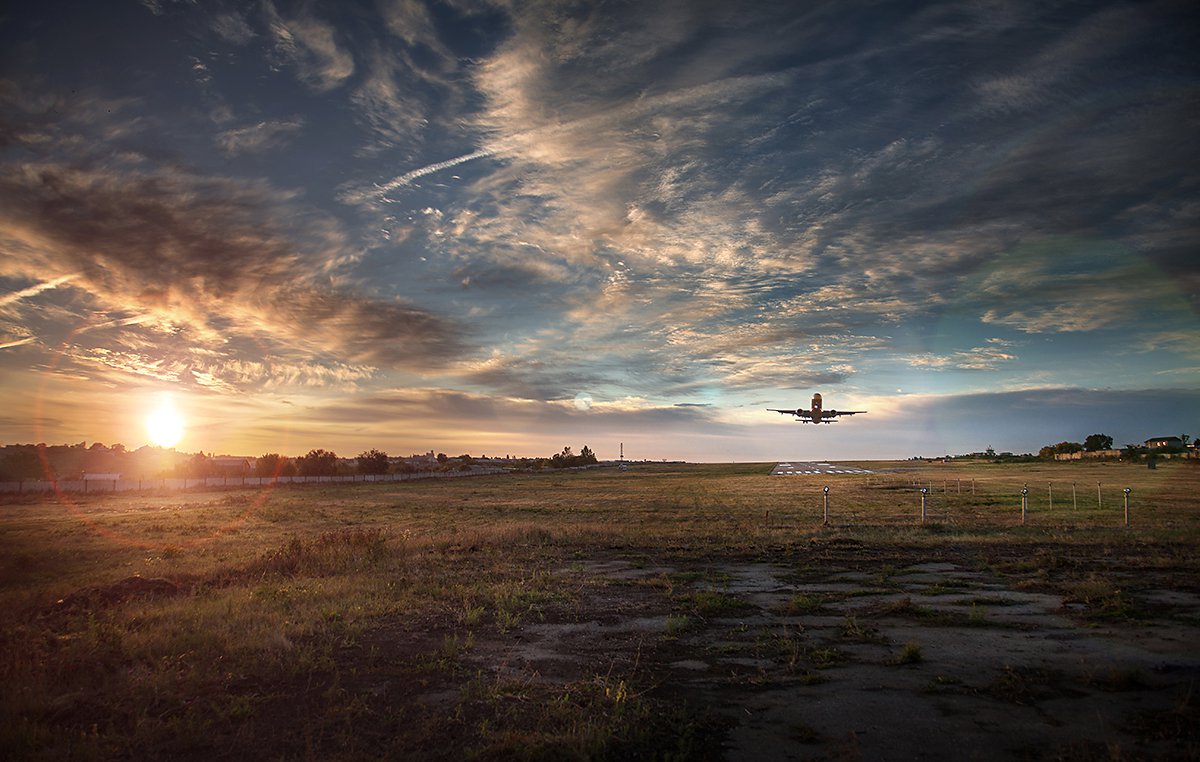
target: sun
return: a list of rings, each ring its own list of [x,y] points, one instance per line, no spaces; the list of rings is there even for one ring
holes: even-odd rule
[[[148,412],[145,419],[145,423],[148,434],[152,443],[160,447],[167,448],[173,447],[181,440],[184,430],[184,422],[182,417],[176,409],[170,396],[164,394],[159,401],[158,407]]]

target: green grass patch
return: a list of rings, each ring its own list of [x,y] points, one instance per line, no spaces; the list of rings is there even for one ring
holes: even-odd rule
[[[730,617],[745,613],[756,608],[752,603],[736,596],[722,592],[704,590],[686,594],[680,597],[680,602],[702,617]]]

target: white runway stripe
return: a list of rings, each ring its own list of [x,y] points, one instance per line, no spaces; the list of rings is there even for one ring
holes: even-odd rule
[[[830,474],[869,474],[874,473],[867,469],[848,467],[827,463],[806,463],[789,462],[776,464],[770,475],[807,475]]]

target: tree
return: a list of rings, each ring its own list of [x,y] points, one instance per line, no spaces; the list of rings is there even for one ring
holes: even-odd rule
[[[4,462],[0,472],[0,480],[13,481],[35,480],[53,478],[53,470],[48,463],[44,463],[36,448],[31,446],[24,446],[14,449]]]
[[[278,453],[266,453],[256,459],[254,471],[256,477],[276,477],[284,475],[283,472],[285,463],[287,463],[287,459]]]
[[[213,470],[209,457],[202,452],[198,452],[193,456],[182,464],[177,470],[181,470],[185,478],[206,478],[213,475]]]
[[[362,453],[357,456],[357,465],[359,473],[364,474],[387,474],[389,465],[389,459],[387,454],[377,449],[372,449]]]
[[[296,460],[298,471],[301,476],[330,476],[336,473],[337,456],[334,452],[321,449],[313,449]]]
[[[448,456],[444,453],[437,453],[436,459],[439,464],[444,464],[448,461]]]
[[[1078,443],[1065,441],[1056,444],[1043,447],[1039,452],[1038,457],[1043,459],[1052,460],[1056,454],[1061,454],[1078,452],[1084,449],[1084,446]]]
[[[564,446],[562,451],[552,456],[550,464],[552,468],[565,468],[574,465],[574,461],[575,457],[570,446]]]
[[[554,455],[549,459],[549,465],[553,468],[561,468],[574,467],[593,464],[598,462],[594,453],[587,445],[584,445],[579,454],[574,454],[570,446],[565,446],[561,452]]]
[[[1103,434],[1092,434],[1085,438],[1083,445],[1084,451],[1093,452],[1111,449],[1113,444],[1113,437]]]

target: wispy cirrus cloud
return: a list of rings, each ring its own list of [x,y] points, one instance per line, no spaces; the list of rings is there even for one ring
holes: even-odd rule
[[[258,36],[244,15],[236,10],[214,14],[209,23],[213,31],[225,41],[235,45],[245,45]]]
[[[909,364],[915,367],[936,370],[955,370],[992,371],[1007,363],[1013,362],[1018,357],[1010,351],[1016,346],[1014,342],[996,338],[989,338],[984,345],[961,351],[944,354],[925,353],[912,356],[908,360]]]
[[[339,86],[355,73],[355,63],[352,55],[338,43],[336,28],[332,24],[319,18],[308,10],[286,17],[279,12],[272,0],[264,0],[263,9],[278,58],[295,67],[299,78],[317,92],[326,92]]]
[[[0,309],[10,304],[58,287],[70,282],[74,276],[72,275],[65,275],[60,277],[33,285],[7,294],[0,295]]]
[[[287,120],[271,120],[261,121],[255,124],[226,130],[219,133],[216,137],[217,144],[224,153],[230,156],[245,153],[255,153],[283,146],[304,128],[304,121],[301,117]]]
[[[126,154],[114,157],[96,155],[71,136],[59,135],[58,161],[12,160],[0,182],[0,239],[5,251],[22,251],[21,257],[0,257],[0,277],[40,281],[7,297],[7,304],[62,285],[92,310],[118,318],[87,321],[90,332],[121,329],[159,347],[157,352],[123,351],[81,339],[75,358],[97,365],[176,381],[190,368],[193,380],[264,351],[244,347],[245,338],[265,341],[268,352],[286,359],[305,357],[327,368],[372,365],[423,371],[442,366],[465,352],[463,326],[397,299],[381,299],[333,279],[359,256],[339,224],[324,214],[303,206],[292,192],[276,190],[265,183],[200,174],[172,166],[157,166],[145,156]],[[222,353],[226,362],[205,366],[177,354],[172,360],[162,352],[180,341]],[[246,382],[246,373],[228,373],[231,384]]]

